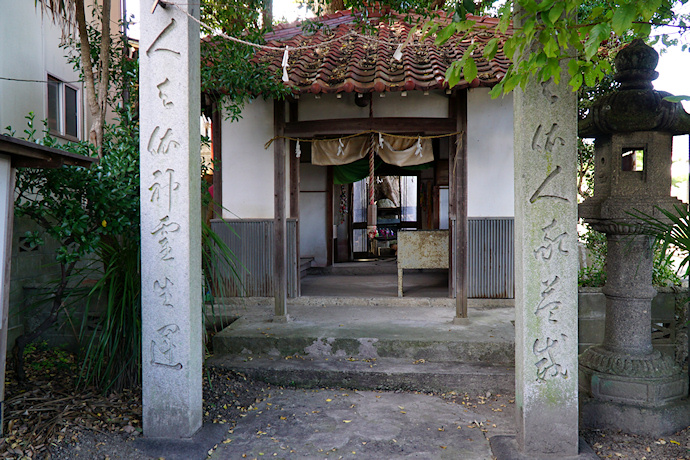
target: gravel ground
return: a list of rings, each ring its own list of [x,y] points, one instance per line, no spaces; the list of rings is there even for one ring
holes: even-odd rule
[[[74,363],[65,362],[64,357],[59,360],[64,366],[46,365],[29,373],[33,383],[21,385],[12,382],[13,375],[9,374],[6,401],[6,437],[0,440],[0,458],[73,459],[121,459],[134,460],[150,458],[135,448],[134,440],[141,436],[141,404],[138,389],[104,397],[94,391],[75,391],[71,370]],[[235,372],[211,368],[205,370],[204,389],[204,423],[225,423],[229,430],[259,402],[265,399],[276,389],[264,383],[251,380]],[[629,435],[613,431],[582,430],[581,434],[601,458],[647,460],[690,459],[690,428],[671,436],[655,438]],[[464,405],[488,421],[475,427],[488,438],[494,435],[511,433],[513,429],[514,400],[512,395],[474,395],[453,392],[436,396],[460,405]],[[47,364],[56,360],[44,359]]]

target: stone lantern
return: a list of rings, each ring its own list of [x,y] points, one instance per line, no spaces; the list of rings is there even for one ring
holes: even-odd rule
[[[688,379],[671,357],[665,356],[651,346],[651,302],[657,292],[652,286],[652,236],[645,234],[643,223],[633,215],[646,214],[664,220],[659,208],[673,211],[674,206],[685,206],[682,202],[670,196],[673,135],[690,133],[690,115],[684,111],[681,104],[662,100],[670,94],[654,90],[651,82],[659,76],[655,70],[659,54],[640,40],[636,40],[619,52],[615,59],[616,73],[614,77],[621,87],[596,101],[585,119],[580,122],[579,131],[580,137],[595,139],[595,164],[594,195],[579,205],[579,215],[596,230],[606,234],[608,243],[607,264],[607,281],[603,291],[606,298],[605,338],[603,343],[589,348],[579,358],[582,422],[584,426],[621,429],[630,432],[657,436],[673,432],[690,424],[690,405],[687,400]]]

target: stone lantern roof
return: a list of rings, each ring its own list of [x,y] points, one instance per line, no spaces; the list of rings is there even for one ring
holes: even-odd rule
[[[610,134],[643,131],[660,131],[677,135],[690,134],[690,115],[683,108],[682,104],[664,100],[670,93],[654,90],[651,82],[659,76],[655,70],[659,57],[657,52],[640,39],[636,39],[619,52],[614,61],[617,72],[613,78],[621,84],[619,89],[598,99],[593,105],[585,119],[579,121],[579,136],[585,138],[592,138]]]

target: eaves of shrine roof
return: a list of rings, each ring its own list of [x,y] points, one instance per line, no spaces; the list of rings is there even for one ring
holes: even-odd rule
[[[496,34],[498,18],[467,16],[476,22],[471,37],[452,36],[444,45],[434,45],[435,35],[423,37],[419,30],[426,19],[418,15],[389,12],[387,18],[374,10],[369,12],[369,27],[363,31],[357,14],[349,10],[326,15],[316,20],[323,25],[313,33],[304,32],[301,22],[277,25],[272,33],[266,35],[267,45],[282,48],[289,47],[288,72],[289,81],[284,84],[291,86],[294,94],[355,92],[359,93],[401,91],[422,91],[448,89],[445,74],[451,63],[460,59],[472,42],[478,45],[473,55],[478,69],[478,77],[468,83],[463,77],[455,88],[462,89],[469,87],[493,87],[506,74],[510,61],[503,53],[503,36],[499,36],[498,51],[493,59],[487,61],[482,55],[483,48]],[[272,73],[280,72],[284,51],[261,49],[255,56],[255,60],[268,64]],[[394,59],[394,55],[399,44],[404,44],[401,60]],[[450,22],[442,15],[435,19],[442,26]],[[417,30],[412,28],[418,23]]]

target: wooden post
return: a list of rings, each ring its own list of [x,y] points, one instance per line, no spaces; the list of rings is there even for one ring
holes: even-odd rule
[[[456,298],[457,294],[456,277],[456,265],[455,261],[456,255],[456,247],[455,243],[456,225],[455,179],[456,171],[456,144],[449,138],[448,147],[448,206],[449,258],[448,279],[449,297]],[[458,97],[455,91],[450,95],[448,106],[450,119],[455,121],[458,115]],[[440,204],[440,191],[436,191],[434,198]],[[440,217],[439,219],[439,227],[440,229]]]
[[[295,240],[297,269],[296,284],[296,297],[301,297],[300,262],[300,229],[299,212],[300,176],[300,158],[297,158],[295,153],[296,145],[296,141],[290,141],[290,151],[288,152],[290,165],[290,174],[289,178],[290,184],[290,218],[296,219]],[[298,122],[298,100],[291,100],[289,103],[289,122]]]
[[[326,225],[327,249],[327,265],[333,265],[334,257],[333,258],[334,232],[334,197],[333,170],[333,166],[327,166],[327,180]]]
[[[213,158],[213,184],[214,218],[219,219],[223,218],[222,206],[223,204],[222,183],[222,110],[220,104],[215,100],[211,105],[212,140]]]
[[[285,139],[279,138],[274,141],[274,263],[274,285],[275,311],[274,322],[286,322],[290,320],[287,311],[287,248],[286,215],[286,164]],[[274,100],[274,135],[283,136],[285,123],[285,101]]]
[[[467,89],[459,94],[456,116],[457,130],[461,133],[458,137],[454,168],[455,172],[455,181],[448,186],[454,188],[454,198],[456,218],[455,260],[456,314],[454,324],[468,324],[467,297],[468,293],[467,284],[467,257],[468,241],[467,237],[468,231],[467,217],[468,205],[467,151]]]

